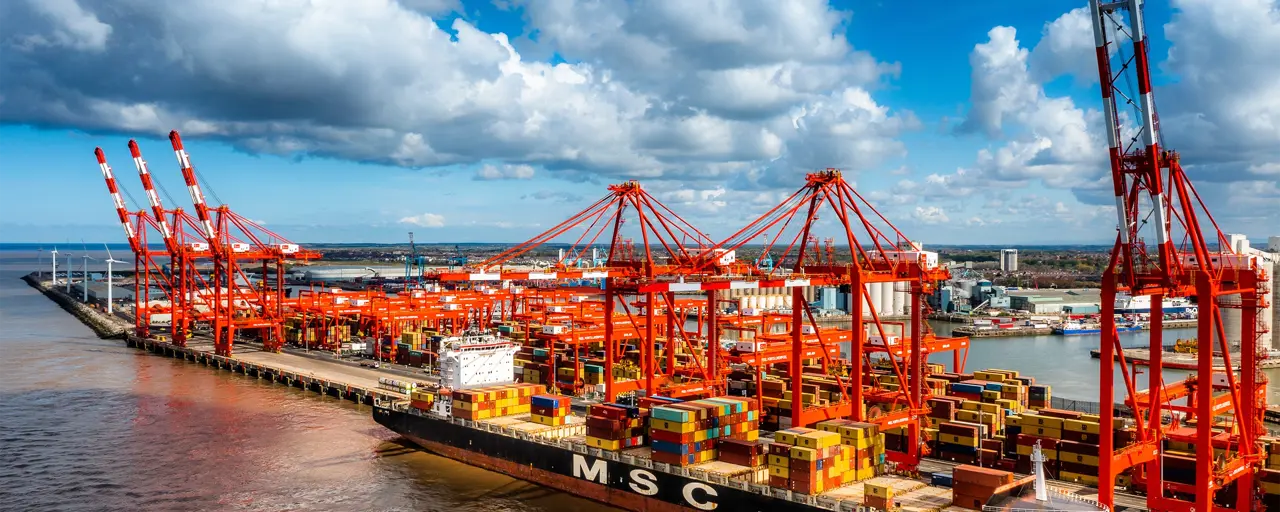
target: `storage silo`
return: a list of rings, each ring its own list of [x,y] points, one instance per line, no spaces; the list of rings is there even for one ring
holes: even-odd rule
[[[893,283],[876,283],[880,288],[879,296],[881,301],[878,305],[880,315],[892,315],[893,297]]]
[[[793,296],[789,295],[783,295],[782,298],[782,308],[789,309],[793,308]],[[832,306],[827,307],[834,307],[834,305],[830,305]],[[834,299],[832,302],[834,303]]]
[[[748,302],[748,298],[744,296],[738,298],[738,306],[739,312],[749,307]]]
[[[873,300],[877,298],[872,291],[873,283],[868,283],[864,285],[865,294],[861,295],[862,305],[862,314],[864,318],[871,316],[871,312],[875,306]],[[853,298],[851,293],[850,304],[852,304]]]
[[[905,283],[896,283],[892,283],[892,315],[904,315],[908,305],[908,293],[900,289],[909,285]]]

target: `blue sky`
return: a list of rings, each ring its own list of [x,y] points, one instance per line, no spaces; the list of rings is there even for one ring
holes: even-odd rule
[[[80,0],[53,6],[33,1],[14,4],[0,27],[13,35],[1,57],[0,130],[0,242],[124,241],[91,151],[101,145],[131,197],[145,200],[125,143],[136,137],[171,206],[191,207],[165,133],[178,128],[210,195],[297,242],[399,242],[411,231],[422,242],[522,241],[604,196],[606,185],[634,178],[685,218],[719,240],[800,186],[805,171],[838,166],[900,230],[927,243],[1107,243],[1115,236],[1101,127],[1096,67],[1083,1],[922,2],[905,11],[900,2],[797,2],[782,10],[772,2],[559,2],[370,1],[359,13],[341,1],[308,11],[298,2],[230,1],[218,11],[151,12],[141,3]],[[1277,219],[1280,108],[1251,110],[1241,105],[1280,106],[1280,67],[1258,48],[1280,40],[1280,20],[1274,1],[1152,3],[1146,15],[1165,138],[1179,150],[1224,229],[1264,238]],[[188,25],[220,36],[185,34]],[[1205,99],[1230,89],[1235,99]],[[1243,13],[1254,27],[1232,26]]]

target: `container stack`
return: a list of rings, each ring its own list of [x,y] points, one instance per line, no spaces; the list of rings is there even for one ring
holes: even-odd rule
[[[1050,407],[1051,398],[1050,385],[1033,385],[1028,387],[1027,407],[1031,409],[1037,410]]]
[[[1063,438],[1058,444],[1058,457],[1060,465],[1059,479],[1097,486],[1099,470],[1100,417],[1093,415],[1082,415],[1077,419],[1065,419],[1063,423]]]
[[[531,421],[545,426],[560,426],[565,424],[570,413],[570,397],[547,395],[535,395],[530,399],[531,411]]]
[[[717,459],[723,462],[753,468],[757,468],[766,465],[766,450],[768,443],[758,439],[750,441],[728,438],[721,438],[716,443]]]
[[[474,421],[527,413],[531,411],[531,400],[534,395],[546,393],[543,385],[522,384],[510,384],[467,390],[455,390],[452,394],[452,416]]]
[[[1046,465],[1049,470],[1055,472],[1060,471],[1059,454],[1062,439],[1079,439],[1085,447],[1074,445],[1070,447],[1075,455],[1085,456],[1091,453],[1096,458],[1098,439],[1097,416],[1087,416],[1082,413],[1044,408],[1035,413],[1025,412],[1010,422],[1017,427],[1015,471],[1029,473],[1032,467],[1030,456],[1034,447],[1038,442],[1047,460]],[[1081,472],[1076,476],[1093,476],[1096,482],[1096,459],[1083,459],[1093,461],[1093,470],[1085,466],[1077,467]],[[1066,430],[1067,421],[1076,420],[1072,428],[1079,430],[1093,430],[1093,432]],[[1064,438],[1064,433],[1071,434]]]
[[[999,488],[1014,483],[1014,475],[1006,471],[969,465],[962,465],[952,468],[953,506],[976,510],[981,510],[996,492]]]
[[[849,481],[861,481],[883,473],[884,465],[886,461],[886,447],[885,438],[879,431],[878,425],[872,423],[858,422],[848,420],[838,419],[821,422],[816,425],[818,429],[827,432],[839,433],[842,444],[853,448],[852,461],[853,478]]]
[[[874,484],[869,482],[864,485],[864,506],[872,508],[874,510],[894,510],[893,504],[894,492],[894,488],[888,485],[880,484]]]
[[[988,437],[988,426],[983,424],[959,421],[940,423],[936,449],[936,453],[939,458],[965,464],[978,464],[978,451],[980,447],[980,441]]]
[[[753,441],[758,439],[759,429],[758,411],[753,401],[729,397],[719,397],[700,400],[655,406],[650,411],[650,435],[652,439],[653,460],[680,466],[716,460],[716,441],[725,438]]]
[[[856,451],[853,447],[841,444],[841,434],[805,428],[794,428],[780,431],[775,434],[775,442],[769,445],[769,465],[770,485],[805,494],[815,495],[856,480],[856,473],[852,468],[852,459]]]
[[[645,427],[646,413],[641,408],[614,404],[600,404],[590,406],[586,422],[587,430],[586,443],[590,446],[604,450],[615,451],[645,445]]]
[[[411,403],[410,401],[411,407],[421,410],[430,410],[435,402],[437,392],[433,391],[418,390],[416,389],[410,393]]]

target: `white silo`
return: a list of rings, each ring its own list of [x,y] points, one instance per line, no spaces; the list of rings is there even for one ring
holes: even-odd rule
[[[747,297],[743,296],[738,298],[738,305],[739,311],[743,310],[749,307],[748,301]]]
[[[909,285],[905,283],[892,283],[892,307],[893,315],[904,315],[908,305],[907,297],[907,293],[899,289]]]
[[[768,304],[767,309],[774,310],[780,308],[780,295],[774,294],[768,296]]]
[[[782,302],[781,307],[786,308],[784,309],[789,309],[793,308],[793,297],[789,295],[784,295],[781,300]]]
[[[870,317],[874,306],[873,300],[878,298],[871,291],[874,283],[868,283],[864,285],[864,290],[867,292],[861,296],[862,304],[862,313],[863,317]],[[855,295],[851,293],[851,297],[850,301],[852,305],[852,296]]]
[[[892,315],[893,297],[893,283],[876,283],[880,288],[879,293],[880,301],[878,305],[880,315]]]

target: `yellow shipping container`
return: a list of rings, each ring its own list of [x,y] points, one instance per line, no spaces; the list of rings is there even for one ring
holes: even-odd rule
[[[1026,427],[1039,427],[1062,430],[1064,422],[1062,418],[1043,416],[1036,414],[1022,414],[1021,426]]]
[[[864,489],[864,494],[881,498],[890,499],[894,497],[894,488],[890,486],[870,483],[866,483]]]
[[[814,461],[818,460],[817,450],[812,448],[799,446],[793,446],[789,451],[790,458],[807,461]]]
[[[586,439],[587,445],[593,447],[611,451],[618,451],[621,447],[621,440],[610,440],[587,436]]]
[[[650,419],[651,428],[670,432],[683,433],[688,433],[696,431],[697,424],[692,422],[687,423],[683,423],[657,419]]]
[[[1022,455],[1031,456],[1034,447],[1025,445],[1017,445],[1017,451],[1018,455]],[[1047,460],[1058,460],[1058,451],[1054,450],[1041,450]]]
[[[768,464],[772,466],[782,466],[786,467],[789,466],[789,457],[780,455],[774,455],[770,454],[772,455],[768,455]]]
[[[804,447],[820,449],[836,446],[841,444],[841,435],[833,432],[816,431],[797,436],[797,444]]]
[[[774,477],[789,478],[789,466],[781,466],[769,465],[769,475]]]
[[[1089,422],[1078,420],[1065,419],[1063,427],[1063,431],[1089,433],[1096,434],[1100,433],[1100,425],[1096,422]]]

